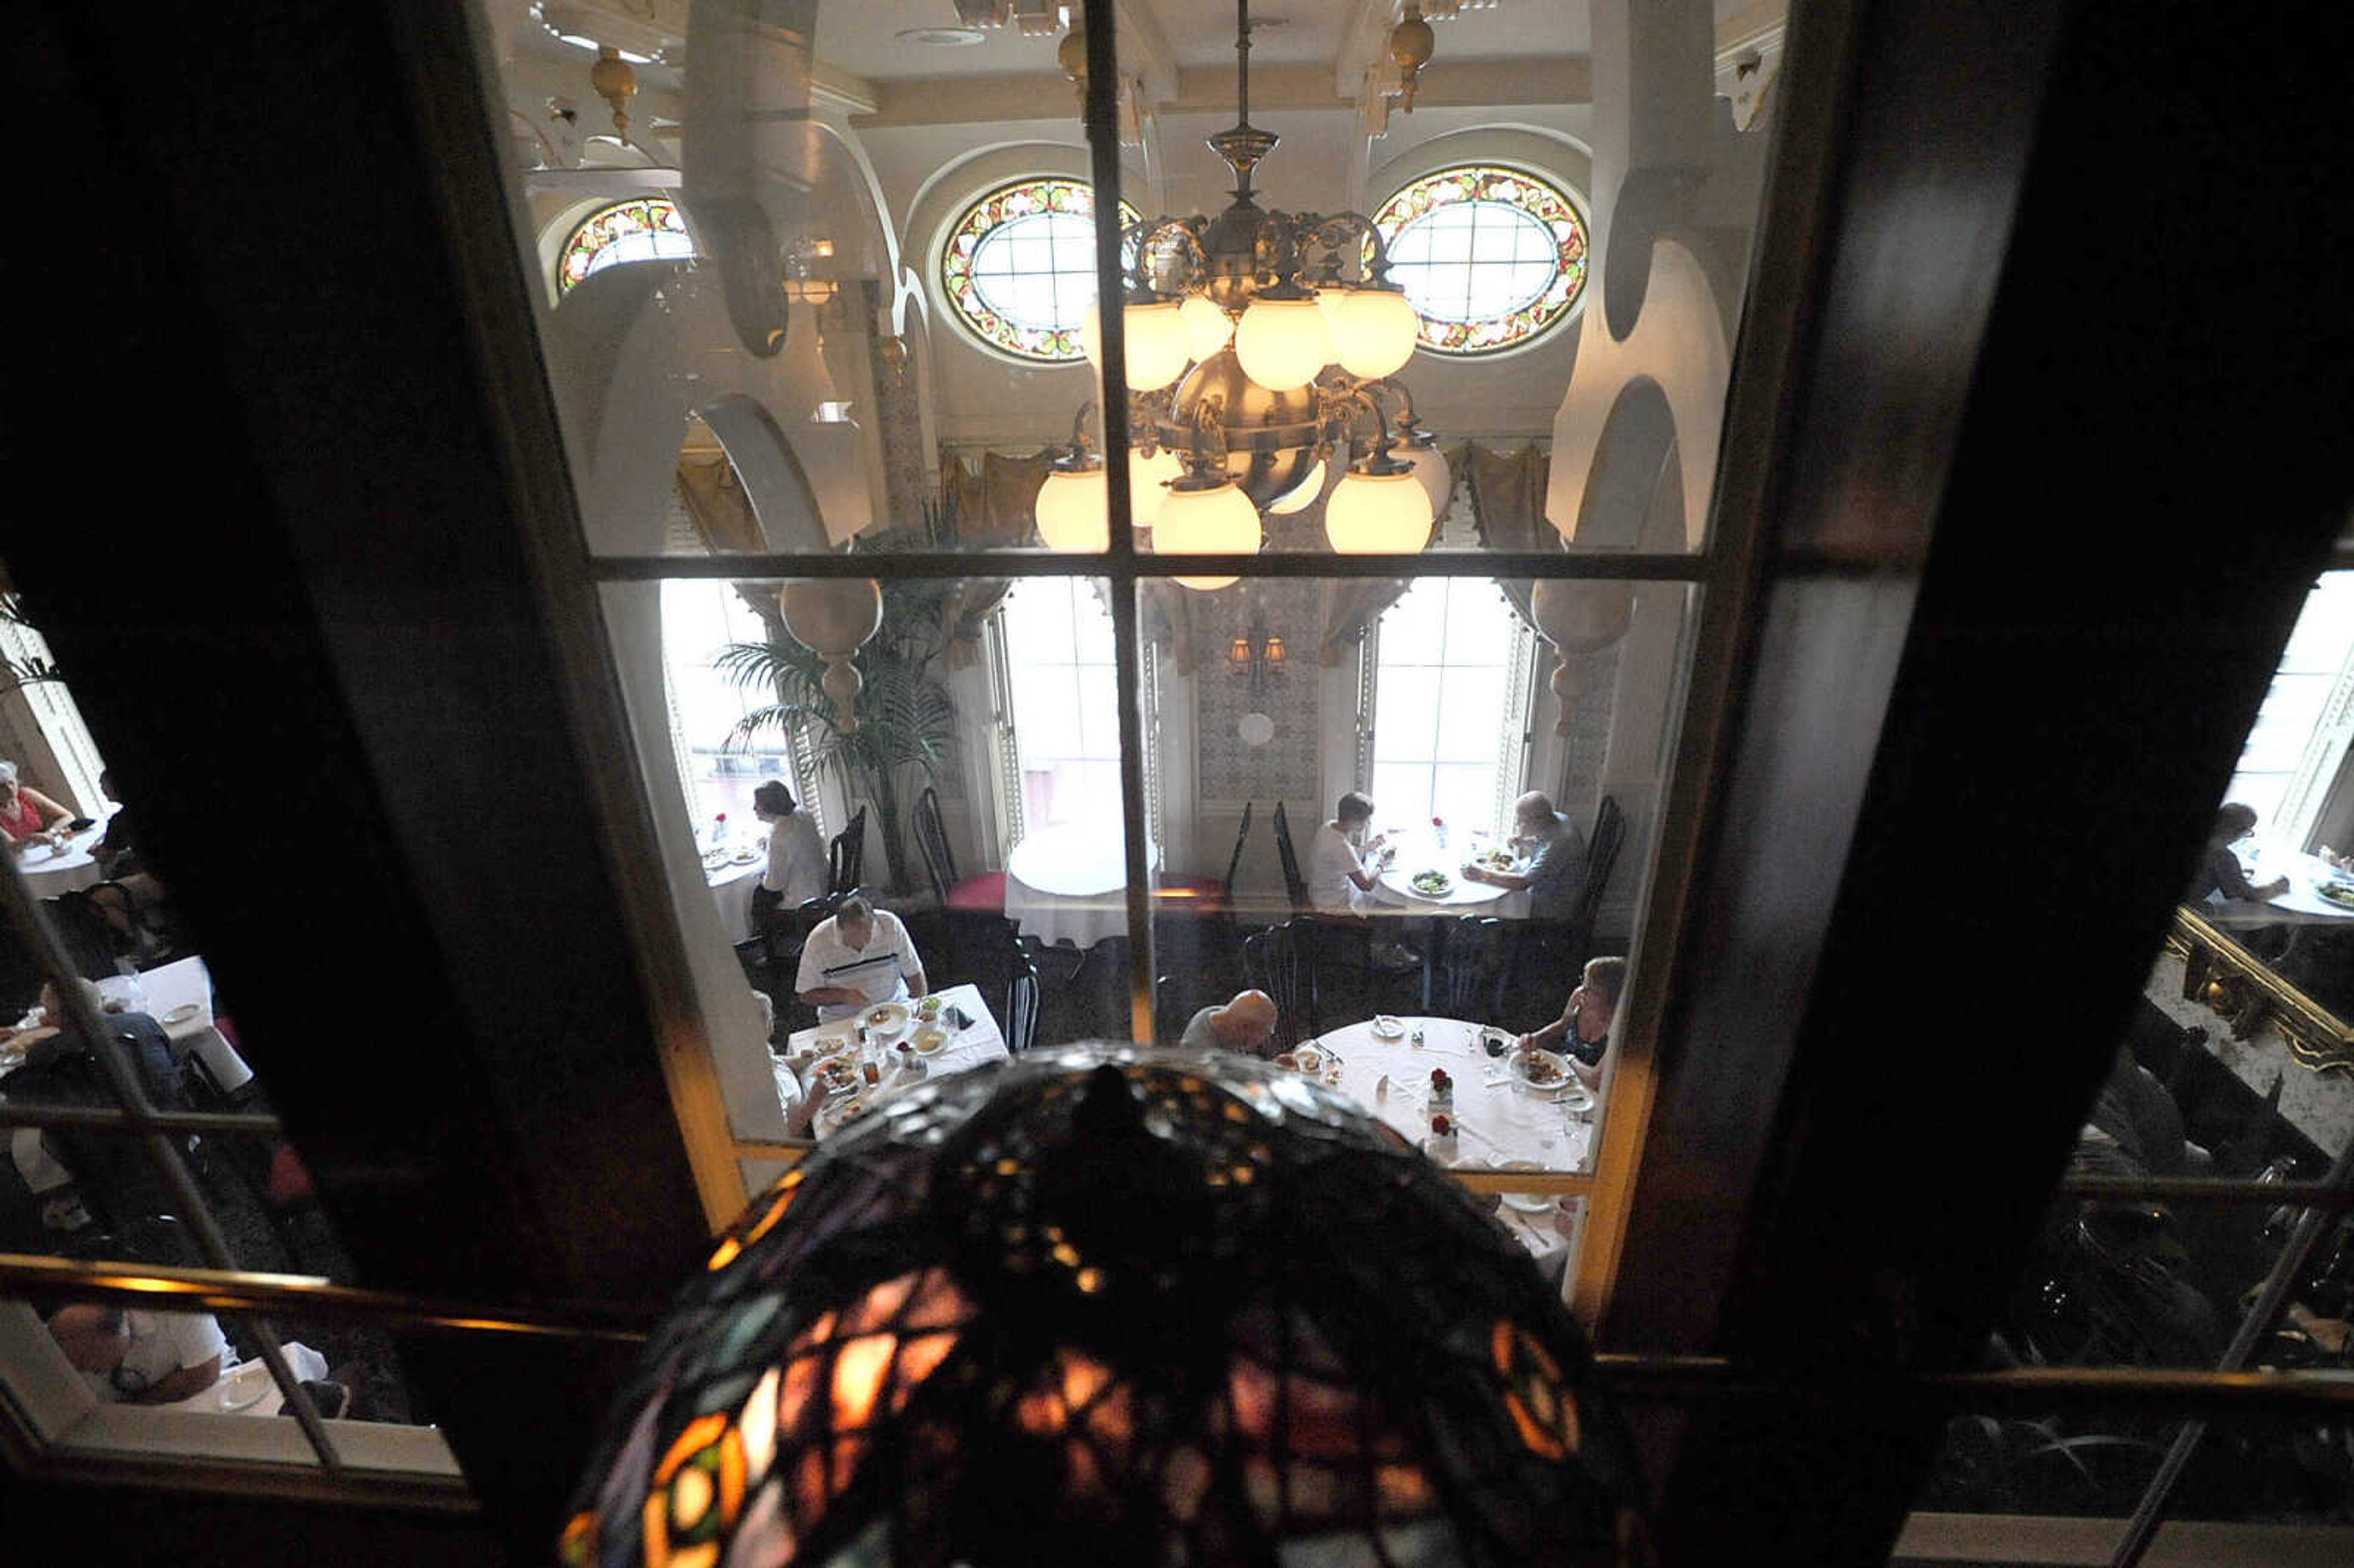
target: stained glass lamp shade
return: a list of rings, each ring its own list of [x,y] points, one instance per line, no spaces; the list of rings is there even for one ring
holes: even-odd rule
[[[1579,1333],[1527,1255],[1465,1192],[1337,1093],[1246,1058],[1094,1047],[1038,1054],[1001,1070],[935,1080],[877,1106],[753,1204],[673,1306],[611,1417],[561,1548],[574,1567],[781,1568],[789,1564],[1283,1564],[1613,1563],[1634,1549],[1637,1485],[1621,1427],[1595,1397]]]

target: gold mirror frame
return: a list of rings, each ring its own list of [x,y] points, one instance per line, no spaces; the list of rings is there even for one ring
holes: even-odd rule
[[[2267,1022],[2279,1029],[2298,1063],[2318,1074],[2339,1073],[2354,1075],[2354,1029],[2288,981],[2222,930],[2188,906],[2179,907],[2166,947],[2184,961],[2182,997],[2203,1004],[2227,1021],[2232,1040],[2246,1040]]]

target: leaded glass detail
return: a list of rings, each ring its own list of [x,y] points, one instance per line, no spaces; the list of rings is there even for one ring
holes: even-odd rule
[[[1588,238],[1584,219],[1564,192],[1527,173],[1494,165],[1465,165],[1425,175],[1395,192],[1373,217],[1388,250],[1392,279],[1401,286],[1420,316],[1420,344],[1437,353],[1469,357],[1525,344],[1567,316],[1581,297],[1586,276]]]
[[[963,213],[950,233],[940,261],[940,286],[960,321],[990,346],[1021,358],[1060,365],[1083,359],[1081,330],[1097,291],[1091,185],[1070,178],[1035,178],[1007,185],[985,194]],[[1121,203],[1123,227],[1133,227],[1141,220],[1135,207]]]
[[[690,259],[696,253],[682,216],[673,203],[663,197],[645,197],[618,203],[593,213],[574,230],[560,253],[557,268],[559,293],[566,291],[589,275],[612,265],[636,261]]]

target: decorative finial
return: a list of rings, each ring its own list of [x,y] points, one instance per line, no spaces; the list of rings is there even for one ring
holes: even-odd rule
[[[591,67],[589,78],[593,90],[611,106],[615,131],[624,143],[630,143],[628,106],[639,90],[633,68],[620,58],[617,48],[608,45],[599,45],[598,60]]]
[[[1392,31],[1388,40],[1388,53],[1401,71],[1402,111],[1412,113],[1419,69],[1432,58],[1435,44],[1432,29],[1422,16],[1419,4],[1408,4],[1404,17]]]

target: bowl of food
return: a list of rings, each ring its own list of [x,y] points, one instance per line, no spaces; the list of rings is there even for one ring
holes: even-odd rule
[[[918,1018],[928,1022],[938,1017],[944,1005],[941,998],[935,993],[923,998],[917,1002],[916,1011]]]
[[[863,1021],[870,1031],[880,1033],[893,1033],[905,1027],[909,1018],[909,1009],[904,1004],[895,1001],[874,1006],[864,1014]]]
[[[1477,863],[1489,870],[1510,870],[1514,863],[1513,858],[1508,852],[1501,850],[1491,850],[1478,857]]]
[[[1416,872],[1409,878],[1409,885],[1415,893],[1429,897],[1443,897],[1452,891],[1455,885],[1452,877],[1445,871],[1433,868]]]
[[[928,1055],[935,1054],[944,1047],[949,1037],[947,1031],[935,1025],[928,1025],[917,1029],[912,1038],[912,1044],[917,1054]]]
[[[2317,895],[2325,900],[2340,907],[2354,911],[2354,883],[2333,879],[2317,882],[2315,888]]]

